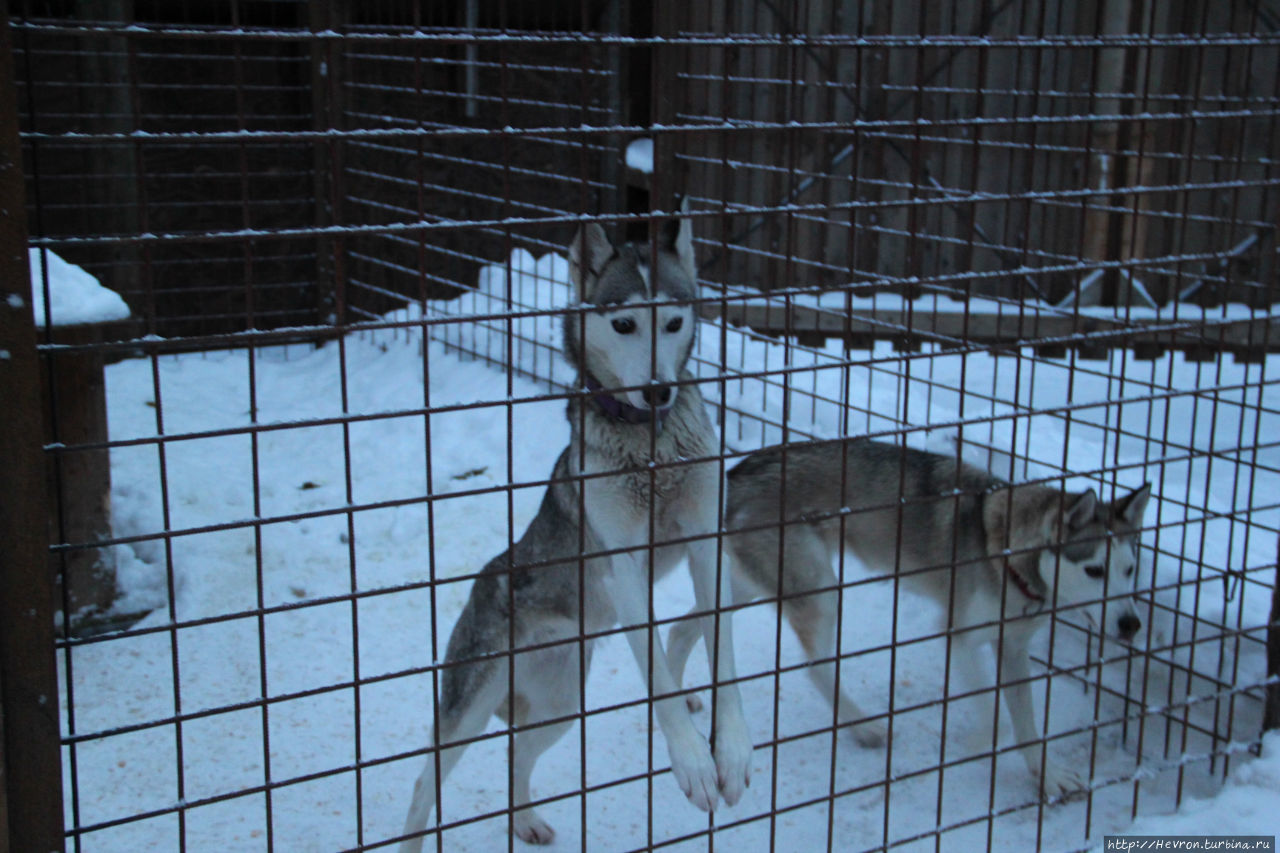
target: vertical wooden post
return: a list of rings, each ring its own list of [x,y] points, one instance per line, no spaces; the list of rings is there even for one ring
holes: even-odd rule
[[[104,367],[106,361],[99,350],[58,353],[41,361],[40,380],[44,395],[46,441],[65,447],[105,442],[108,436]],[[48,455],[47,468],[50,537],[56,542],[83,543],[102,541],[111,538],[109,451],[105,449],[73,450]],[[63,630],[72,636],[112,629],[141,615],[137,614],[106,616],[117,598],[115,554],[108,548],[92,547],[48,553],[50,575],[55,578],[54,608],[63,612]],[[47,331],[54,344],[89,345],[102,342],[106,323],[54,327]]]
[[[623,64],[626,80],[624,84],[625,110],[624,120],[626,124],[649,128],[653,123],[652,46],[647,44],[626,49]],[[625,188],[625,205],[627,213],[646,213],[652,209],[651,196],[659,170],[660,152],[666,153],[668,147],[665,139],[653,138],[653,170],[647,186],[639,186],[629,182]],[[626,35],[632,38],[647,39],[653,37],[654,0],[629,0],[627,6]],[[648,224],[643,222],[629,222],[623,227],[623,240],[647,240]]]
[[[76,71],[85,85],[77,86],[79,122],[100,132],[127,134],[139,128],[133,98],[135,91],[127,36],[85,35],[76,38]],[[83,182],[86,204],[83,212],[73,212],[74,231],[64,222],[54,226],[59,233],[101,233],[103,222],[94,220],[107,210],[112,232],[133,234],[140,230],[140,183],[134,145],[124,141],[85,147],[86,174],[92,178]],[[141,254],[136,245],[120,242],[93,256],[93,260],[111,259],[97,274],[103,284],[130,299],[140,299],[145,287],[139,275]],[[76,20],[86,24],[106,21],[125,26],[136,20],[133,0],[79,0],[74,5]],[[75,264],[83,262],[80,254],[71,251],[64,256]],[[32,222],[39,235],[43,224]],[[89,249],[82,257],[91,257]]]
[[[63,816],[57,681],[54,653],[53,580],[47,566],[47,503],[36,336],[30,298],[24,187],[8,17],[0,18],[0,208],[8,212],[0,220],[0,399],[5,400],[6,414],[0,418],[0,447],[7,449],[5,462],[0,469],[0,561],[0,700],[2,704],[3,750],[0,772],[4,803],[1,848],[16,851],[54,851],[63,849]]]
[[[1119,207],[1126,198],[1118,192],[1130,177],[1125,160],[1119,153],[1127,142],[1135,142],[1121,116],[1132,109],[1111,93],[1121,93],[1132,76],[1125,73],[1132,60],[1131,50],[1123,47],[1099,48],[1091,86],[1093,90],[1110,94],[1094,100],[1092,111],[1106,118],[1092,127],[1089,142],[1091,160],[1086,169],[1092,187],[1102,192],[1089,202],[1096,207]],[[1111,261],[1128,259],[1127,253],[1135,248],[1126,238],[1131,236],[1128,216],[1094,208],[1085,214],[1081,260]],[[1083,283],[1078,283],[1077,301],[1082,305],[1100,302],[1113,305],[1128,298],[1127,276],[1117,269],[1105,272],[1100,287],[1086,288]],[[1131,20],[1131,0],[1100,0],[1095,24],[1098,36],[1114,36],[1129,32]]]
[[[684,49],[665,42],[650,48],[646,84],[651,88],[648,103],[650,125],[674,125],[677,121],[673,93],[677,85],[678,62]],[[676,196],[688,193],[683,174],[677,174],[676,150],[687,150],[688,141],[685,134],[669,134],[654,132],[653,137],[653,170],[649,182],[649,209],[673,210]],[[647,8],[650,18],[649,36],[668,38],[675,35],[680,12],[673,0],[645,0],[636,5]]]
[[[343,125],[341,90],[343,75],[341,43],[334,39],[316,39],[311,42],[311,84],[313,129],[322,132],[339,131]],[[341,157],[344,145],[340,140],[320,139],[314,144],[313,167],[315,194],[315,224],[322,228],[341,223],[339,183],[342,166]],[[318,292],[317,307],[317,322],[342,324],[345,311],[338,259],[341,251],[341,239],[335,236],[321,236],[316,239]],[[346,19],[346,0],[311,0],[309,7],[309,23],[312,32],[340,31]]]
[[[74,450],[51,456],[46,467],[49,478],[49,525],[56,542],[98,542],[111,537],[111,476],[110,453],[105,450]],[[62,352],[41,363],[41,387],[46,389],[45,433],[48,440],[68,447],[106,441],[106,385],[101,351]],[[115,557],[109,548],[82,548],[49,555],[50,574],[60,581],[53,605],[63,612],[64,630],[73,635],[106,623],[101,619],[115,601]],[[102,342],[102,325],[75,325],[49,329],[54,342],[81,345]]]
[[[603,150],[599,158],[600,182],[610,189],[593,197],[586,194],[587,180],[583,180],[584,195],[579,207],[583,213],[604,211],[615,212],[623,209],[631,176],[623,161],[627,139],[616,139],[616,150],[609,150],[609,145],[602,145]],[[604,47],[606,68],[609,72],[605,84],[605,101],[610,107],[610,123],[615,125],[628,123],[629,97],[625,85],[628,64],[626,60],[627,50],[617,45]],[[601,14],[601,30],[606,33],[623,35],[627,32],[622,4],[609,2]],[[585,32],[591,24],[585,18],[580,24]],[[588,138],[584,142],[591,143],[601,141]]]
[[[897,238],[887,239],[873,229],[901,216],[901,210],[875,206],[851,211],[850,225],[854,232],[852,270],[873,276],[902,274],[892,264],[900,255]],[[864,181],[864,177],[880,178],[887,175],[901,180],[901,163],[889,162],[890,150],[882,134],[870,134],[860,131],[855,140],[859,148],[855,153],[857,175],[852,185],[854,199],[874,205],[885,199],[886,193],[883,184],[877,180]],[[876,121],[888,118],[889,107],[885,84],[891,77],[891,50],[882,43],[869,48],[858,48],[857,54],[860,65],[858,100],[861,118]],[[861,23],[867,36],[887,36],[893,31],[893,4],[879,3],[863,7]]]

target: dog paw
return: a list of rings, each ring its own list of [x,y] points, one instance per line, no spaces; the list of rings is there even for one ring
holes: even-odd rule
[[[752,745],[744,732],[731,737],[718,737],[715,752],[719,791],[728,805],[733,806],[740,800],[750,783]]]
[[[879,748],[885,746],[888,740],[888,727],[884,720],[877,719],[857,723],[852,730],[853,735],[858,744],[866,748]]]
[[[1064,800],[1080,794],[1088,789],[1088,783],[1087,779],[1072,769],[1057,764],[1053,762],[1046,762],[1043,769],[1041,792],[1043,797],[1046,801],[1055,800]],[[1035,773],[1038,779],[1041,774]]]
[[[517,837],[529,844],[544,845],[552,843],[555,837],[555,831],[531,809],[516,812],[513,818],[513,830]]]
[[[750,776],[749,769],[741,772],[734,770],[727,770],[720,778],[720,792],[728,806],[734,806],[742,797],[750,783]]]
[[[690,744],[688,748],[675,747],[670,750],[673,774],[681,790],[696,807],[703,811],[710,811],[714,808],[719,797],[719,789],[717,769],[705,740],[700,739],[698,744]]]

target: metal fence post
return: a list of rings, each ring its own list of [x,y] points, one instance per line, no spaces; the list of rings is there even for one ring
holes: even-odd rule
[[[1266,644],[1267,667],[1266,671],[1269,678],[1274,679],[1280,677],[1280,537],[1277,537],[1277,557],[1272,590]],[[1267,686],[1264,710],[1262,732],[1280,729],[1280,682],[1273,681]]]
[[[5,448],[6,461],[0,468],[0,700],[2,704],[4,814],[6,818],[0,849],[17,851],[63,850],[58,698],[54,652],[53,581],[47,566],[48,529],[45,463],[41,447],[42,431],[38,356],[29,287],[23,175],[8,19],[7,14],[0,25],[0,211],[0,398],[6,401],[6,414],[0,418],[0,447]]]

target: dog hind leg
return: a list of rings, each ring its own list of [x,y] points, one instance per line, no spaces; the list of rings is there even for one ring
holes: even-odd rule
[[[513,737],[510,757],[513,777],[512,803],[515,810],[512,828],[517,837],[530,844],[550,844],[555,838],[554,829],[542,819],[534,808],[526,806],[531,800],[531,776],[538,758],[573,726],[571,717],[578,713],[581,692],[577,643],[571,643],[520,655],[516,659],[517,695],[511,704],[511,723],[520,729]],[[590,667],[591,647],[589,643],[585,650],[585,667]],[[554,721],[541,725],[537,724],[547,720]]]
[[[533,807],[520,808],[531,800],[530,780],[535,763],[542,753],[562,737],[572,726],[572,722],[566,721],[538,726],[518,732],[514,735],[511,753],[511,759],[514,777],[513,804],[517,810],[513,817],[513,832],[522,840],[531,844],[550,844],[555,838],[554,829],[542,819]]]
[[[435,756],[429,755],[425,766],[415,783],[412,803],[406,819],[403,834],[409,836],[400,844],[400,853],[420,853],[429,816],[435,805],[438,760],[439,780],[442,784],[469,744],[449,745],[458,741],[468,742],[482,733],[490,717],[496,712],[506,693],[507,663],[505,659],[496,658],[463,665],[447,667],[443,672],[438,726],[431,741],[438,747]]]
[[[881,747],[888,737],[884,721],[860,722],[866,715],[843,687],[837,691],[837,652],[836,633],[839,599],[836,589],[805,594],[810,589],[836,586],[837,580],[830,568],[831,552],[817,533],[797,528],[787,532],[783,567],[784,581],[783,612],[797,635],[809,659],[824,661],[810,665],[808,672],[810,680],[837,712],[837,721],[841,724],[855,723],[853,734],[858,743],[866,747]]]

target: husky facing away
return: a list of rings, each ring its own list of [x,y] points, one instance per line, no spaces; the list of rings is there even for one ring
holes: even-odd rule
[[[998,680],[1022,755],[1045,797],[1061,796],[1086,787],[1086,781],[1072,769],[1042,761],[1030,686],[1029,643],[1052,609],[1079,605],[1088,620],[1122,642],[1129,642],[1142,626],[1132,604],[1139,532],[1150,493],[1150,483],[1109,503],[1100,502],[1093,490],[1072,494],[1040,484],[1013,485],[951,457],[864,439],[773,446],[749,455],[729,472],[725,542],[732,556],[736,601],[781,596],[781,607],[811,660],[823,661],[808,668],[811,679],[836,710],[839,724],[853,724],[866,716],[836,682],[837,581],[832,561],[844,547],[873,571],[900,575],[909,588],[930,596],[945,610],[954,639],[952,658],[969,682],[977,684],[976,651],[990,642],[998,660]],[[697,635],[684,623],[676,623],[669,638],[670,656],[678,678]],[[854,736],[866,747],[884,743],[883,721],[869,720],[853,727]]]
[[[653,709],[667,743],[675,781],[698,809],[712,810],[721,795],[732,806],[747,786],[751,746],[737,687],[730,619],[709,615],[731,599],[729,567],[717,565],[722,478],[716,437],[694,379],[685,367],[695,339],[695,271],[690,223],[683,216],[664,224],[654,257],[647,242],[613,246],[598,223],[581,227],[569,248],[571,275],[583,310],[564,317],[564,350],[579,372],[579,384],[593,393],[569,402],[570,442],[557,461],[539,510],[519,541],[484,567],[452,632],[442,673],[434,753],[416,782],[401,853],[418,852],[437,791],[471,739],[481,735],[490,716],[496,714],[516,728],[510,752],[514,833],[528,843],[550,844],[555,834],[529,804],[531,772],[538,757],[567,731],[580,708],[580,672],[588,668],[593,641],[581,639],[621,624],[653,701]],[[700,618],[689,623],[705,641],[717,680],[714,753],[694,724],[652,619],[650,585],[687,556]]]

